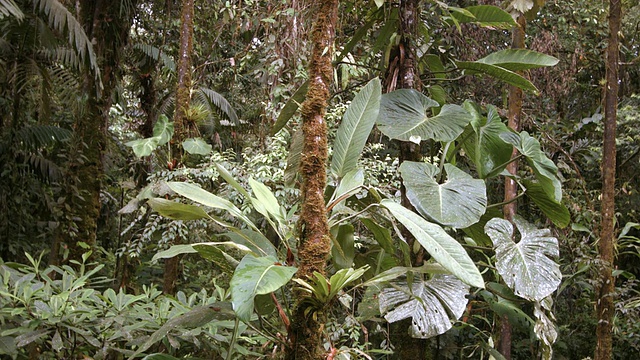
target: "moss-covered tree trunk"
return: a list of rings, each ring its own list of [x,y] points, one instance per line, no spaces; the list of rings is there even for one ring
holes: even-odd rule
[[[102,77],[101,82],[96,79],[94,71],[87,65],[84,70],[83,91],[87,97],[85,108],[75,120],[74,126],[75,138],[75,146],[79,155],[75,159],[71,159],[67,178],[71,181],[73,189],[68,199],[70,210],[67,216],[69,223],[62,226],[51,249],[59,249],[61,243],[67,243],[70,259],[80,260],[82,255],[87,250],[78,244],[83,241],[91,248],[96,247],[97,223],[101,206],[100,196],[104,171],[102,159],[107,140],[106,133],[109,120],[109,110],[112,103],[111,96],[117,82],[121,53],[128,39],[130,27],[133,19],[133,13],[129,10],[135,8],[137,0],[131,0],[127,8],[121,1],[95,0],[79,0],[79,18],[87,35],[92,41],[99,64]],[[57,250],[50,258],[50,262],[56,263],[60,261]]]
[[[509,90],[508,105],[508,126],[515,131],[520,131],[522,114],[523,92],[521,88],[514,86],[510,86]],[[517,196],[518,187],[517,182],[510,178],[506,178],[504,186],[504,200],[506,204],[503,208],[503,213],[506,220],[512,221],[517,211],[517,204],[515,200]],[[498,348],[500,352],[507,360],[511,359],[512,327],[507,316],[502,316],[500,324],[500,340]],[[512,48],[525,48],[525,42],[526,20],[523,14],[520,14],[517,19],[518,26],[513,29],[512,36]],[[507,171],[512,174],[517,174],[518,168],[518,162],[514,161],[507,165]],[[515,148],[512,154],[512,158],[517,156]]]
[[[619,78],[618,74],[619,60],[619,41],[618,34],[620,29],[621,13],[621,0],[610,0],[609,17],[609,40],[606,61],[605,118],[602,168],[603,186],[602,184],[601,225],[600,238],[598,246],[601,263],[600,268],[600,282],[597,293],[596,305],[597,325],[596,331],[597,341],[595,352],[595,360],[608,360],[612,358],[612,321],[615,310],[614,305],[614,280],[612,276],[616,238],[614,233],[615,219],[615,188],[616,166],[616,130]]]
[[[331,245],[324,193],[326,182],[326,165],[328,156],[327,129],[325,115],[333,75],[332,60],[338,4],[338,0],[324,0],[316,2],[316,10],[309,12],[315,19],[311,36],[312,46],[309,67],[309,85],[306,99],[302,105],[302,110],[304,145],[300,165],[302,176],[302,192],[303,200],[299,222],[298,277],[306,279],[315,272],[324,273]],[[287,358],[291,360],[316,359],[324,359],[323,340],[323,331],[325,315],[309,316],[305,315],[305,308],[299,300],[293,316],[290,331],[290,345],[287,350]],[[300,292],[297,296],[304,296]]]
[[[190,104],[190,94],[192,86],[191,69],[193,45],[193,32],[194,0],[182,0],[181,17],[180,43],[177,74],[177,81],[175,105],[175,109],[173,118],[174,126],[174,135],[171,142],[172,156],[172,166],[176,166],[181,163],[183,154],[182,143],[186,138],[193,134],[195,130],[194,124],[190,123],[187,118],[187,114]],[[165,261],[163,284],[163,292],[166,294],[175,294],[181,256],[176,256]],[[179,244],[182,240],[176,237],[173,244]]]

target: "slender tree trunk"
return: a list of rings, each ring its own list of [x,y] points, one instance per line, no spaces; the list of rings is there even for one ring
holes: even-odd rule
[[[618,80],[619,44],[618,33],[620,28],[621,14],[621,0],[610,0],[609,17],[609,40],[606,59],[605,119],[602,168],[603,181],[601,210],[602,216],[600,237],[598,249],[601,263],[600,274],[600,283],[597,294],[596,305],[596,310],[598,322],[596,330],[597,340],[595,355],[595,360],[607,360],[612,358],[612,321],[614,313],[614,280],[612,274],[614,262],[614,252],[616,240],[614,232],[615,211],[616,143],[617,98],[619,85]]]
[[[186,114],[190,104],[190,94],[192,85],[191,72],[191,57],[193,49],[193,30],[194,0],[182,0],[182,6],[180,44],[177,74],[178,76],[177,81],[175,108],[173,119],[174,123],[174,134],[171,147],[173,159],[172,166],[181,163],[183,153],[181,145],[183,141],[193,133],[196,129],[187,120]],[[163,292],[166,294],[175,294],[176,290],[176,283],[179,272],[181,256],[176,256],[165,261],[163,285]],[[182,239],[176,238],[173,244],[179,244]]]
[[[324,118],[330,93],[330,87],[333,77],[332,54],[337,18],[338,0],[323,0],[317,2],[317,10],[309,13],[315,17],[311,38],[312,44],[309,68],[309,85],[306,99],[302,105],[302,110],[304,144],[300,167],[303,179],[302,186],[303,200],[299,222],[299,268],[297,276],[307,280],[314,272],[325,273],[326,262],[331,248],[331,243],[324,196],[324,191],[326,184],[326,165],[328,156],[327,133],[326,122]],[[300,301],[294,312],[290,332],[290,346],[287,350],[287,359],[324,359],[323,340],[323,330],[326,314],[311,316],[305,314],[305,308]]]
[[[523,91],[520,87],[510,86],[509,90],[508,111],[508,126],[515,131],[520,131],[522,113]],[[518,185],[512,178],[506,178],[504,186],[504,201],[508,203],[503,207],[504,216],[506,220],[512,221],[517,211],[517,203],[513,200],[517,197]],[[499,351],[507,360],[511,359],[511,346],[512,328],[507,316],[502,316],[501,321]],[[522,13],[517,18],[518,27],[515,27],[512,34],[512,48],[525,48],[526,19]],[[507,165],[508,172],[515,175],[518,170],[518,162],[515,161]],[[513,149],[512,158],[517,156],[517,150]]]

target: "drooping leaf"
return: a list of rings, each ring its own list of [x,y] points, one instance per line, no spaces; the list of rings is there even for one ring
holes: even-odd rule
[[[328,204],[328,208],[332,207],[334,212],[335,211],[339,210],[342,204],[346,201],[346,197],[353,195],[359,191],[364,183],[364,171],[361,169],[353,169],[345,175],[340,181],[332,197],[333,201]],[[338,203],[336,204],[336,200]]]
[[[133,48],[140,51],[153,60],[154,63],[161,62],[165,65],[164,66],[172,72],[175,72],[176,68],[176,64],[173,58],[159,48],[150,44],[140,43],[133,44]]]
[[[473,178],[461,170],[450,164],[445,164],[444,169],[447,175],[447,181],[439,185],[435,178],[439,175],[439,169],[435,165],[418,162],[404,161],[399,168],[407,193],[407,197],[411,203],[423,216],[428,217],[443,225],[451,226],[455,228],[465,228],[477,222],[484,213],[487,205],[486,186],[483,180]]]
[[[205,247],[215,247],[224,246],[232,248],[237,251],[245,252],[246,253],[252,251],[249,247],[233,242],[207,242],[203,243],[187,244],[173,245],[168,249],[157,253],[153,256],[152,261],[156,261],[160,259],[166,259],[185,254],[199,253],[205,257],[207,255]]]
[[[483,179],[497,175],[504,169],[506,163],[510,160],[512,151],[512,146],[499,137],[501,133],[509,131],[507,127],[501,120],[495,107],[491,106],[487,107],[488,112],[486,117],[476,112],[476,109],[469,103],[465,103],[465,108],[471,113],[476,113],[473,119],[461,137],[464,141],[462,145],[467,156],[472,160],[476,167],[479,178]]]
[[[158,146],[158,138],[152,137],[153,138],[148,138],[135,140],[125,143],[126,146],[131,146],[134,153],[139,158],[151,155]]]
[[[242,229],[229,232],[220,235],[228,238],[235,243],[245,246],[255,253],[258,256],[270,256],[277,257],[277,251],[273,244],[261,233],[250,229]]]
[[[358,160],[366,143],[368,137],[378,116],[380,107],[381,87],[380,79],[376,78],[368,83],[355,97],[346,111],[336,135],[330,169],[334,176],[341,178],[346,174],[356,168]]]
[[[502,29],[510,29],[518,25],[510,14],[496,6],[488,5],[480,5],[478,6],[471,6],[464,8],[474,16],[472,17],[459,12],[452,12],[451,15],[460,23],[474,23],[484,27],[488,27]]]
[[[571,218],[568,209],[562,204],[551,197],[543,188],[539,183],[530,181],[526,180],[522,180],[526,188],[525,195],[533,201],[540,210],[559,228],[564,228],[569,225]]]
[[[158,118],[154,126],[153,131],[153,137],[157,139],[158,146],[161,146],[169,142],[173,135],[174,131],[174,125],[172,121],[170,121],[166,115],[162,114]]]
[[[503,133],[500,135],[503,140],[515,146],[518,150],[526,159],[528,163],[533,169],[537,179],[544,190],[549,196],[557,202],[560,202],[562,198],[562,187],[561,182],[558,176],[558,170],[556,165],[546,155],[541,149],[540,142],[525,131],[523,131],[518,134],[511,132]]]
[[[232,124],[237,125],[240,123],[237,115],[235,111],[227,99],[217,92],[213,90],[206,88],[202,87],[198,89],[205,97],[208,101],[210,111],[214,112],[218,111],[226,116]]]
[[[211,145],[207,143],[204,139],[200,138],[190,138],[183,141],[182,146],[187,153],[197,155],[209,155],[213,149]]]
[[[488,64],[480,62],[456,61],[456,66],[460,69],[483,73],[505,82],[509,84],[534,93],[537,94],[538,92],[537,88],[528,80],[519,74],[496,65]]]
[[[14,17],[19,21],[22,21],[24,18],[24,14],[18,5],[12,0],[0,0],[0,19],[10,15]]]
[[[275,220],[282,221],[284,220],[283,210],[281,208],[275,196],[267,186],[250,178],[249,183],[255,197],[251,199],[254,206],[257,210],[262,209],[264,211],[258,211],[266,217],[270,217]]]
[[[304,144],[304,138],[303,134],[302,129],[297,129],[294,133],[292,137],[288,155],[287,160],[287,164],[285,169],[284,174],[285,185],[289,187],[293,187],[295,183],[299,168],[301,157],[302,152]]]
[[[336,268],[340,269],[344,269],[352,267],[355,256],[355,252],[354,229],[353,225],[347,223],[335,226],[331,229],[332,242],[331,253]]]
[[[511,71],[519,71],[545,67],[555,66],[559,61],[558,59],[552,56],[542,53],[526,49],[506,49],[492,53],[476,62],[498,66]]]
[[[530,332],[534,325],[533,319],[522,310],[520,306],[512,301],[495,295],[488,291],[481,291],[480,294],[489,305],[489,306],[495,313],[501,317],[505,316],[508,317],[510,323],[515,327],[526,332]]]
[[[464,282],[474,287],[484,288],[484,282],[481,274],[473,261],[463,247],[453,238],[448,234],[438,225],[429,222],[420,216],[389,199],[381,201],[381,205],[390,211],[396,219],[402,223],[433,258],[437,262],[454,275]]]
[[[234,315],[231,306],[228,302],[217,302],[209,305],[195,307],[187,312],[178,316],[172,318],[157,330],[143,343],[129,359],[133,359],[138,355],[144,352],[154,344],[167,336],[171,331],[185,328],[189,329],[202,326],[214,320],[220,321],[233,319]],[[152,357],[152,359],[164,359],[161,357]]]
[[[365,218],[360,218],[361,221],[373,235],[374,238],[378,243],[382,249],[391,254],[395,252],[393,241],[391,235],[391,230],[376,223],[373,219]]]
[[[412,318],[411,335],[416,338],[429,338],[444,333],[452,327],[452,322],[461,317],[464,312],[468,300],[466,296],[469,292],[469,287],[452,275],[436,275],[431,279],[425,282],[422,278],[415,279],[411,286],[406,282],[397,282],[394,287],[385,287],[379,295],[380,311],[388,322],[392,323],[407,318]]]
[[[153,198],[148,200],[148,204],[156,211],[163,216],[169,218],[179,220],[196,220],[206,218],[208,217],[207,213],[202,208],[198,206],[181,203],[161,198]]]
[[[559,249],[557,239],[551,236],[549,229],[537,229],[517,215],[513,220],[520,234],[520,240],[517,244],[512,240],[514,228],[509,221],[502,219],[492,219],[487,223],[485,230],[493,242],[496,253],[496,267],[506,284],[519,296],[532,301],[540,301],[554,292],[559,286],[562,276],[558,264],[551,258],[559,256]]]
[[[230,172],[225,168],[221,165],[217,163],[213,163],[220,176],[230,185],[247,199],[251,198],[250,197],[249,193],[238,183]]]
[[[217,196],[191,183],[179,182],[168,182],[167,184],[171,190],[191,200],[206,206],[227,211],[232,215],[243,221],[248,225],[257,231],[255,224],[240,211],[234,204],[227,200]]]
[[[551,360],[553,352],[553,345],[557,339],[558,333],[554,322],[555,318],[551,312],[552,306],[552,300],[550,296],[541,301],[536,301],[534,304],[534,314],[536,321],[534,328],[534,332],[537,338],[541,340],[542,346],[542,358],[545,360]]]
[[[305,81],[296,91],[287,102],[281,111],[271,131],[271,135],[274,135],[280,131],[289,121],[295,114],[299,107],[306,97],[309,82]]]
[[[284,266],[280,264],[276,258],[271,256],[263,257],[256,257],[251,254],[247,254],[241,261],[235,271],[230,283],[230,291],[234,310],[239,319],[243,321],[249,321],[253,312],[255,296],[261,294],[268,294],[278,289],[283,286],[290,280],[297,270],[295,267]]]
[[[381,132],[393,139],[418,143],[422,140],[432,139],[436,141],[452,141],[462,133],[465,127],[471,120],[470,114],[460,106],[447,104],[442,107],[438,115],[431,117],[427,114],[429,109],[440,106],[437,102],[412,89],[401,89],[382,95],[377,125]]]

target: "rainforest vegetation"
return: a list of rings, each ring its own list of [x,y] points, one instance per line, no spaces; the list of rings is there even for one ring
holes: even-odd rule
[[[303,359],[639,359],[640,350],[640,6],[636,0],[251,0],[0,0],[0,359]]]

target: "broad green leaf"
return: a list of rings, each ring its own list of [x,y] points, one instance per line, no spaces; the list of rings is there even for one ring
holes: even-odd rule
[[[526,189],[525,195],[530,198],[545,215],[559,228],[564,228],[569,225],[571,219],[570,214],[567,208],[559,202],[552,198],[543,188],[539,183],[526,180],[523,180],[523,184],[525,185]]]
[[[558,264],[550,258],[559,256],[559,249],[557,239],[551,236],[549,229],[537,229],[520,217],[517,216],[513,219],[520,233],[520,240],[517,244],[513,240],[513,226],[509,221],[502,219],[492,219],[487,223],[485,230],[492,240],[496,254],[496,267],[506,284],[512,289],[516,295],[531,301],[540,301],[554,292],[559,286],[562,276]]]
[[[341,206],[346,200],[346,198],[357,193],[360,190],[364,183],[364,171],[361,169],[353,169],[345,175],[340,181],[338,186],[334,192],[332,197],[332,201],[328,204],[328,208],[333,206],[333,211],[339,211]],[[340,199],[342,199],[336,204],[334,203]]]
[[[186,330],[203,326],[214,320],[220,321],[233,319],[234,315],[230,304],[226,302],[219,302],[207,305],[195,307],[186,313],[173,317],[151,335],[136,351],[129,359],[133,359],[138,355],[144,352],[157,342],[163,339],[173,330],[186,328]],[[153,359],[172,359],[170,358],[153,356],[148,358]]]
[[[220,176],[230,185],[247,199],[251,198],[250,197],[249,193],[236,181],[231,173],[227,172],[229,171],[221,165],[217,163],[213,163]]]
[[[446,75],[445,73],[446,69],[443,64],[439,56],[432,54],[426,54],[420,59],[420,63],[425,65],[435,78],[441,79],[445,79]]]
[[[407,318],[412,318],[412,325],[410,331],[412,338],[429,338],[444,333],[452,327],[452,322],[460,318],[464,312],[468,301],[467,296],[470,288],[452,275],[435,275],[429,280],[415,279],[411,285],[406,282],[396,282],[394,287],[384,288],[379,295],[379,301],[380,311],[388,322],[392,323]]]
[[[350,224],[341,224],[343,225],[334,226],[331,230],[332,241],[331,254],[335,265],[337,269],[344,269],[352,267],[355,256],[354,226]]]
[[[487,291],[482,290],[480,293],[489,306],[495,313],[501,317],[506,316],[508,317],[510,323],[515,327],[526,332],[530,332],[534,325],[533,319],[523,311],[517,303],[497,296]]]
[[[173,122],[168,119],[166,115],[162,114],[164,115],[160,115],[154,126],[153,131],[153,137],[158,139],[158,146],[164,145],[169,142],[173,135],[174,131],[174,126]]]
[[[555,66],[559,60],[552,56],[547,55],[543,53],[525,49],[506,49],[492,53],[476,62],[498,66],[511,71],[520,71],[544,67]]]
[[[445,164],[444,168],[448,179],[440,185],[435,179],[439,174],[439,169],[435,165],[418,162],[404,161],[399,168],[407,194],[407,197],[419,213],[434,220],[438,223],[456,228],[464,228],[476,223],[485,212],[487,203],[486,186],[483,180],[475,179],[461,170],[450,164]]]
[[[191,183],[179,182],[168,182],[167,184],[171,190],[191,200],[206,206],[227,211],[232,215],[242,220],[251,227],[257,230],[257,229],[253,222],[244,215],[234,204],[227,200],[219,197]]]
[[[156,261],[160,259],[165,259],[172,258],[179,255],[197,253],[197,249],[196,251],[191,244],[182,244],[180,245],[173,245],[168,249],[157,253],[153,256],[152,261]]]
[[[395,251],[391,234],[391,230],[380,225],[373,220],[368,218],[361,218],[360,220],[367,228],[373,235],[374,239],[377,241],[381,248],[385,250],[388,254],[393,254]]]
[[[182,146],[187,153],[195,155],[209,155],[212,151],[212,146],[205,141],[204,139],[200,138],[190,138],[183,141]]]
[[[483,73],[505,82],[509,84],[534,93],[537,94],[538,90],[531,82],[519,74],[496,65],[488,64],[480,62],[456,61],[456,65],[459,69],[470,70]]]
[[[281,111],[272,129],[271,134],[274,135],[280,131],[289,121],[295,114],[299,107],[306,97],[309,82],[307,81],[300,86],[287,102]]]
[[[536,177],[546,193],[557,202],[560,202],[562,198],[562,187],[560,179],[558,177],[558,170],[555,164],[546,155],[541,149],[539,141],[529,135],[525,130],[518,134],[511,132],[501,134],[501,138],[507,142],[515,146],[518,150],[526,159],[528,163],[533,169]]]
[[[487,106],[488,112],[486,118],[478,113],[460,138],[464,139],[462,146],[467,156],[472,160],[475,165],[479,178],[483,179],[497,175],[505,168],[505,164],[510,160],[513,147],[504,141],[500,136],[501,133],[509,131],[507,127],[501,120],[495,107]],[[465,108],[471,112],[476,111],[471,104],[465,102]]]
[[[368,137],[378,116],[380,107],[381,87],[380,80],[376,77],[360,90],[351,103],[345,113],[335,138],[331,163],[330,168],[334,176],[341,178],[346,174],[356,168],[358,160],[366,143]]]
[[[185,204],[161,198],[153,198],[148,200],[148,204],[161,215],[168,218],[179,220],[196,220],[204,218],[209,218],[207,214],[201,207],[193,205]]]
[[[250,187],[252,188],[253,193],[256,197],[251,199],[252,203],[256,209],[260,208],[265,210],[266,213],[260,212],[266,217],[270,217],[275,220],[284,221],[284,216],[280,206],[276,198],[268,187],[261,183],[254,180],[251,177],[249,180]]]
[[[503,29],[510,29],[518,25],[510,14],[496,6],[488,5],[481,5],[477,6],[471,6],[464,8],[473,15],[472,17],[462,13],[456,12],[452,12],[451,15],[460,23],[474,23],[484,27],[487,27]]]
[[[471,120],[470,114],[460,106],[447,104],[442,107],[440,113],[436,116],[430,117],[427,113],[430,108],[441,106],[437,102],[412,89],[401,89],[383,95],[381,99],[380,112],[377,123],[381,132],[393,139],[418,143],[422,140],[432,139],[436,141],[453,141],[462,133],[465,127]]]
[[[256,295],[271,293],[283,286],[290,280],[297,270],[295,267],[290,267],[281,265],[276,258],[271,256],[263,257],[255,257],[254,255],[248,254],[242,259],[235,272],[230,282],[230,290],[233,307],[239,319],[246,322],[250,321],[254,306],[254,299]]]
[[[135,140],[125,143],[126,146],[132,147],[135,155],[140,158],[151,155],[156,148],[158,147],[159,143],[159,139],[155,137],[151,137],[153,138],[148,138]]]
[[[261,233],[250,229],[243,229],[229,232],[220,235],[228,238],[235,243],[245,246],[255,253],[258,256],[270,256],[277,257],[277,251],[273,244]]]
[[[390,211],[396,219],[402,223],[433,258],[437,262],[454,275],[464,282],[474,287],[484,288],[484,281],[478,269],[463,247],[453,238],[448,234],[438,225],[428,222],[420,216],[389,199],[385,199],[380,204]]]
[[[304,144],[304,138],[303,134],[302,129],[296,130],[292,136],[291,143],[288,154],[287,159],[287,164],[285,169],[284,174],[285,185],[289,187],[293,187],[295,183],[296,179],[298,175],[301,156]]]
[[[231,248],[236,253],[243,254],[249,252],[248,248],[239,244],[235,244],[231,242],[210,242],[208,243],[197,243],[192,245],[193,249],[197,251],[200,256],[216,265],[221,271],[231,277],[233,272],[239,263],[240,262],[221,249],[221,247]]]

